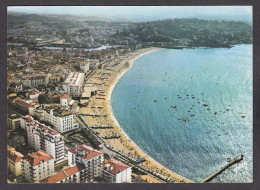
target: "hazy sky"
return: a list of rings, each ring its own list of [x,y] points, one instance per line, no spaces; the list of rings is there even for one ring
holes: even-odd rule
[[[8,12],[38,13],[39,14],[69,14],[81,16],[86,16],[109,17],[117,18],[132,20],[154,20],[171,18],[182,17],[206,17],[210,18],[231,19],[238,19],[250,21],[252,17],[252,6],[8,6]]]

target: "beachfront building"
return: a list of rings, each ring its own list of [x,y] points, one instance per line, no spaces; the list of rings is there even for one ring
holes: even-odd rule
[[[84,61],[79,63],[79,67],[82,72],[86,73],[89,69],[89,61],[87,60]]]
[[[7,120],[8,124],[8,130],[14,130],[19,128],[20,126],[20,115],[16,114],[8,114]]]
[[[30,87],[30,88],[34,88],[38,86],[39,85],[48,84],[49,80],[47,79],[50,77],[43,75],[34,75],[36,76],[24,77],[23,80],[23,86]]]
[[[58,172],[54,175],[44,179],[39,182],[41,183],[82,183],[86,182],[86,175],[87,171],[86,167],[82,164],[77,164],[74,166],[69,168]]]
[[[79,124],[75,122],[74,121],[74,117],[68,109],[65,109],[58,106],[59,107],[51,107],[51,106],[43,109],[43,120],[53,125],[55,130],[56,130],[62,133],[65,132],[77,129],[79,126]]]
[[[52,156],[55,161],[55,163],[59,163],[63,161],[64,161],[64,145],[63,136],[57,131],[35,120],[30,116],[22,116],[21,119],[21,127],[25,129],[27,133],[28,143],[30,147],[37,151],[42,150],[48,154]]]
[[[9,170],[10,171],[16,176],[18,176],[22,174],[22,160],[23,156],[22,154],[18,152],[13,148],[8,145],[7,146],[7,166]]]
[[[29,154],[23,158],[23,172],[24,176],[27,181],[37,183],[41,180],[46,178],[54,174],[54,161],[53,157],[49,155],[42,151],[38,151],[31,154]]]
[[[112,183],[131,183],[131,167],[128,166],[119,161],[114,159],[111,159],[99,165],[99,168],[101,176],[105,181]]]
[[[34,110],[34,105],[27,101],[21,99],[17,99],[19,100],[16,100],[14,105],[15,107],[16,108],[26,114],[32,115]]]
[[[64,92],[69,94],[73,97],[80,97],[83,85],[84,85],[84,80],[85,74],[83,73],[71,72],[64,82],[63,89],[64,87]]]
[[[95,177],[99,177],[100,175],[100,170],[98,170],[98,165],[102,163],[103,161],[103,153],[99,151],[94,149],[91,147],[84,144],[73,148],[69,149],[68,154],[68,163],[69,167],[75,166],[75,165],[79,163],[84,165],[86,169],[86,178],[87,180],[91,180]]]

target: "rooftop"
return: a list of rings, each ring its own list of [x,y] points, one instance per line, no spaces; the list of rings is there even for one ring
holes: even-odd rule
[[[72,115],[68,108],[64,108],[59,105],[49,105],[45,107],[44,110],[48,113],[50,113],[51,109],[53,111],[53,115],[60,117],[62,117]]]
[[[22,105],[28,108],[33,107],[33,105],[29,103],[26,102],[26,101],[19,99],[14,102]]]
[[[8,145],[7,146],[7,157],[15,163],[20,161],[23,157],[24,156],[20,153],[16,151],[14,151],[16,150]]]
[[[31,154],[29,154],[26,156],[24,158],[25,161],[29,162],[30,165],[35,166],[41,163],[46,162],[52,159],[53,159],[53,157],[49,155],[42,151],[37,151],[39,152],[35,152]]]
[[[78,164],[75,166],[58,172],[54,175],[44,179],[39,182],[41,183],[55,183],[61,181],[61,180],[66,178],[84,169],[86,167],[82,164]]]
[[[43,133],[47,133],[52,135],[56,135],[60,134],[59,132],[47,126],[44,126],[46,125],[40,123],[36,120],[35,120],[30,116],[22,116],[22,118],[26,120],[26,122],[30,124],[30,126],[33,126],[37,131],[37,129],[41,131]]]
[[[102,152],[99,151],[94,149],[91,147],[84,144],[80,145],[79,145],[76,147],[69,149],[70,152],[76,154],[86,160],[89,160],[97,156],[102,155]]]
[[[84,79],[84,73],[72,72],[71,72],[65,81],[65,84],[67,84],[71,86],[76,86],[80,85],[80,82],[83,76]]]
[[[126,165],[119,161],[114,159],[110,159],[103,163],[101,165],[103,169],[104,170],[105,170],[114,175],[116,175],[121,172],[129,168],[130,167]]]

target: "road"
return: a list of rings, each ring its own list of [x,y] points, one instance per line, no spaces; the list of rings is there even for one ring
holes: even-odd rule
[[[145,173],[151,177],[152,177],[162,182],[163,183],[167,182],[158,177],[154,174],[148,171],[147,171],[136,164],[133,164],[134,160],[125,156],[121,154],[115,150],[111,149],[107,147],[107,143],[100,137],[94,133],[92,131],[88,126],[88,125],[81,120],[81,119],[76,116],[75,117],[76,119],[79,123],[81,128],[87,128],[90,132],[91,133],[96,137],[101,144],[101,152],[104,153],[108,154],[110,158],[116,158],[132,167],[134,167],[140,171]]]

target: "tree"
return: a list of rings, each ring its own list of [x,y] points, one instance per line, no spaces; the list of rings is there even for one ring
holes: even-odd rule
[[[38,97],[39,104],[46,104],[53,103],[53,99],[50,95],[46,94],[40,94]]]

